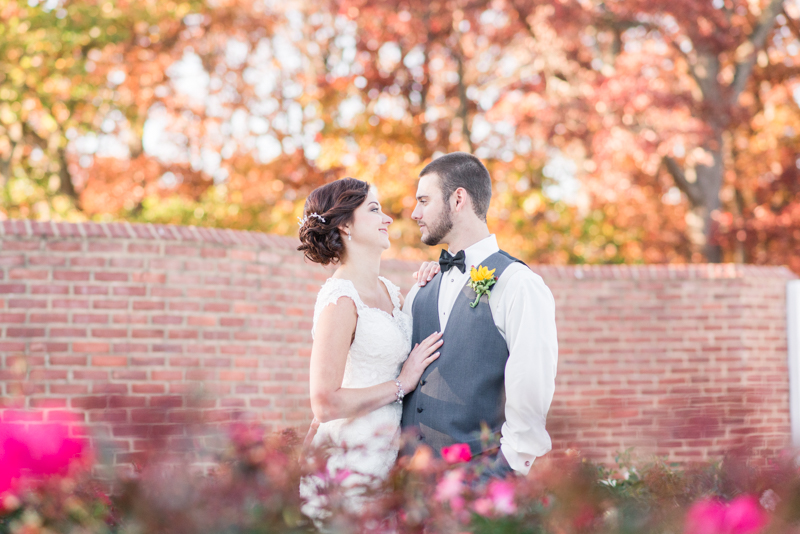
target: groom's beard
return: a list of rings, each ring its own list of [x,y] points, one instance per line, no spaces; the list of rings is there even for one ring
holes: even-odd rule
[[[449,205],[445,204],[445,207],[437,220],[431,224],[426,224],[428,230],[428,234],[422,238],[422,242],[429,246],[439,245],[452,229],[453,225],[451,213]]]

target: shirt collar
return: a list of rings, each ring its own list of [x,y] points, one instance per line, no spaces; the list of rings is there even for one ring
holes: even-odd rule
[[[499,251],[499,247],[497,242],[496,235],[492,234],[491,235],[465,249],[465,263],[468,269],[473,266],[476,267],[487,258],[491,255]]]

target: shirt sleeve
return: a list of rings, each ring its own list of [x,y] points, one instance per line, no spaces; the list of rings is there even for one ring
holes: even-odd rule
[[[415,282],[405,297],[403,306],[402,311],[408,315],[412,317],[412,311],[413,301],[419,289],[419,287]]]
[[[549,289],[541,278],[526,267],[513,265],[506,270],[515,268],[506,281],[502,275],[498,283],[498,295],[496,323],[507,344],[509,355],[505,369],[506,404],[505,409],[506,420],[501,431],[501,449],[510,466],[516,471],[527,474],[536,457],[544,455],[551,449],[551,440],[546,428],[546,418],[554,393],[558,354],[554,299]]]

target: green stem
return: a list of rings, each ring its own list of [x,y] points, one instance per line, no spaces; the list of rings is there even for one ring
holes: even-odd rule
[[[478,304],[481,297],[482,296],[480,292],[479,294],[478,292],[476,300],[470,304],[471,308],[475,308]]]

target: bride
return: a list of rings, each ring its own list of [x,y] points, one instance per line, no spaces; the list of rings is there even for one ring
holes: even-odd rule
[[[441,333],[435,333],[411,349],[412,326],[410,317],[401,311],[403,298],[398,287],[379,274],[381,253],[389,247],[388,227],[393,220],[383,213],[375,193],[366,182],[346,177],[315,189],[306,201],[299,231],[301,244],[298,248],[309,260],[323,265],[334,264],[338,268],[321,288],[316,301],[312,331],[313,341],[310,366],[310,396],[316,432],[310,445],[332,447],[325,473],[303,478],[300,491],[304,501],[303,512],[319,522],[330,515],[324,487],[332,480],[345,490],[345,507],[350,512],[358,513],[366,505],[365,488],[385,479],[397,458],[403,396],[414,390],[425,368],[440,356]]]

